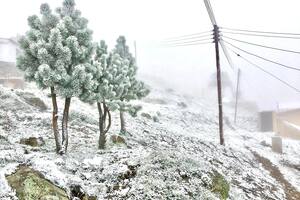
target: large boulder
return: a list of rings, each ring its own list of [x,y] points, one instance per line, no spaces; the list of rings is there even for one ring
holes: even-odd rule
[[[27,138],[23,138],[20,140],[20,144],[22,144],[34,147],[39,147],[44,145],[45,143],[42,137],[31,137]]]
[[[37,199],[44,200],[67,200],[69,199],[67,193],[62,189],[56,186],[49,181],[45,179],[43,175],[40,173],[32,169],[27,166],[20,166],[15,173],[8,176],[6,178],[9,184],[16,192],[16,194],[19,200],[39,200]]]
[[[126,142],[124,138],[118,135],[112,135],[111,137],[111,141],[115,144],[126,144]]]
[[[26,103],[40,110],[40,111],[44,111],[48,109],[46,105],[43,100],[36,96],[32,93],[21,91],[17,91],[16,94],[22,98],[23,98]]]

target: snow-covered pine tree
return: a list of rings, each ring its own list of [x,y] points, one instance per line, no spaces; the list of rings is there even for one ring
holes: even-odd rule
[[[126,72],[126,76],[130,83],[124,86],[127,86],[123,89],[119,99],[120,101],[119,105],[120,117],[120,123],[121,127],[120,129],[121,133],[125,133],[126,131],[126,123],[124,117],[124,112],[128,112],[131,116],[136,116],[138,110],[142,109],[141,108],[140,106],[134,106],[129,103],[132,100],[140,99],[148,95],[150,91],[145,85],[142,81],[137,80],[137,66],[135,60],[135,59],[132,55],[129,50],[129,48],[126,44],[126,40],[124,36],[119,36],[118,40],[117,38],[117,43],[113,52],[118,54],[120,55],[122,59],[126,59],[127,61],[126,66],[123,70],[127,71]],[[128,69],[127,67],[128,64]]]
[[[100,44],[97,46],[94,64],[96,68],[96,76],[94,77],[98,85],[95,91],[93,91],[95,95],[95,99],[99,115],[99,131],[100,131],[98,143],[98,149],[105,149],[106,139],[106,134],[109,130],[111,125],[111,116],[110,109],[107,105],[108,102],[113,102],[114,97],[115,93],[114,92],[114,87],[110,83],[113,77],[111,73],[110,74],[111,69],[107,62],[108,61],[107,50],[107,46],[104,41],[100,41]]]
[[[110,112],[119,109],[120,102],[119,99],[125,85],[129,85],[129,81],[126,76],[128,67],[128,61],[121,58],[119,54],[115,53],[107,54],[107,46],[104,41],[101,41],[99,45],[97,46],[95,58],[91,63],[94,68],[94,75],[93,79],[97,84],[97,88],[94,90],[86,90],[80,97],[81,101],[92,103],[96,102],[99,114],[99,129],[100,131],[98,147],[101,149],[105,149],[106,139],[106,134],[110,128],[111,122],[111,116]]]
[[[39,67],[42,68],[47,65],[50,60],[43,55],[48,54],[45,49],[47,42],[46,42],[50,36],[50,30],[56,27],[59,21],[59,18],[53,14],[48,4],[42,4],[40,8],[41,18],[36,15],[28,16],[28,23],[30,30],[19,40],[20,46],[23,51],[21,55],[17,59],[17,67],[25,72],[24,75],[26,80],[36,82],[42,89],[50,88],[52,100],[53,109],[52,118],[52,128],[54,133],[56,145],[56,152],[58,153],[61,149],[61,145],[57,120],[58,118],[58,109],[57,105],[55,88],[54,87],[59,78],[53,73],[49,74],[49,71],[45,72],[49,77],[47,83],[43,83],[37,79],[36,75],[39,69]]]
[[[62,40],[62,45],[65,46],[66,50],[71,53],[71,57],[66,64],[62,64],[60,68],[64,67],[63,74],[64,74],[63,78],[59,83],[57,87],[58,91],[61,96],[65,97],[65,105],[63,114],[62,127],[62,142],[67,149],[68,143],[68,117],[71,98],[75,96],[80,96],[85,89],[91,89],[95,87],[95,84],[92,80],[93,74],[92,76],[91,66],[89,62],[93,53],[94,46],[92,42],[92,32],[87,26],[88,20],[82,17],[80,11],[75,8],[75,0],[63,0],[63,6],[56,10],[59,15],[61,19],[60,23],[57,26],[58,33],[60,33]]]
[[[30,29],[20,40],[20,45],[23,52],[18,58],[17,62],[17,66],[25,72],[25,78],[30,81],[34,81],[42,89],[50,88],[51,92],[53,108],[52,124],[56,143],[56,152],[62,154],[67,151],[68,141],[68,132],[67,128],[70,103],[73,96],[81,96],[84,90],[91,90],[96,86],[92,79],[93,75],[92,66],[88,63],[93,52],[93,45],[91,41],[92,31],[87,28],[87,20],[81,16],[80,10],[75,9],[75,0],[64,0],[63,6],[57,9],[58,15],[53,14],[48,4],[42,4],[40,9],[42,17],[40,18],[36,15],[29,17],[28,22]],[[62,123],[62,134],[60,134],[57,123],[58,115],[56,96],[57,93],[65,98],[65,104]]]

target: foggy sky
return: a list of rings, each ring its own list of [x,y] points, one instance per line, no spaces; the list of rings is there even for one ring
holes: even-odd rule
[[[112,49],[117,35],[125,35],[132,49],[133,40],[137,41],[138,53],[138,61],[140,72],[154,75],[163,79],[170,84],[189,94],[201,95],[211,74],[215,71],[214,50],[213,45],[196,46],[176,48],[158,48],[155,44],[165,38],[200,32],[212,29],[204,4],[202,0],[116,0],[76,0],[77,8],[82,11],[82,15],[89,20],[89,26],[94,32],[93,37],[96,42],[104,38]],[[283,0],[279,1],[265,0],[210,0],[219,26],[266,31],[287,32],[293,32],[300,33],[300,27],[299,23],[300,15],[299,9],[300,5],[299,0]],[[245,96],[258,100],[264,107],[286,102],[296,102],[300,100],[300,95],[253,68],[232,54],[234,64],[242,68],[242,89]],[[40,4],[47,1],[53,9],[61,4],[62,0],[0,0],[0,37],[9,37],[24,33],[27,29],[27,16],[38,13]],[[300,68],[299,55],[293,55],[234,43],[245,49],[274,60]],[[248,58],[296,86],[300,87],[300,73],[284,69],[269,63],[263,62],[250,56]],[[233,35],[234,37],[253,42],[289,49],[300,50],[300,40],[286,40],[249,37]],[[231,71],[223,55],[221,55],[222,70]]]

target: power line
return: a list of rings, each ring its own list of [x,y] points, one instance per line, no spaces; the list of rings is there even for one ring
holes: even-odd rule
[[[291,53],[300,54],[300,52],[298,51],[288,50],[275,47],[268,46],[264,45],[262,45],[255,43],[245,41],[237,39],[222,35],[222,37],[235,41],[251,45],[256,46],[257,46],[270,49],[281,51],[287,52]]]
[[[168,38],[164,39],[164,41],[177,39],[182,38],[184,38],[194,36],[198,36],[208,33],[212,33],[212,30],[208,31],[205,31],[197,33],[184,35],[173,37]]]
[[[171,43],[165,43],[161,45],[170,45],[185,44],[197,42],[201,42],[206,41],[206,42],[208,41],[212,41],[213,38],[206,38],[197,40],[186,41]]]
[[[210,44],[214,42],[210,41],[209,42],[205,42],[193,43],[184,44],[180,44],[166,45],[162,47],[179,47],[182,46],[180,47],[188,46],[199,45],[206,44]]]
[[[224,42],[237,49],[243,52],[253,56],[269,62],[283,67],[293,70],[300,71],[300,69],[295,67],[290,66],[274,61],[271,60],[260,56],[256,54],[249,52],[238,47],[227,41],[222,39]]]
[[[226,31],[222,31],[223,33],[234,34],[240,35],[255,36],[261,37],[276,38],[291,39],[300,39],[300,37],[285,36],[277,35],[269,35],[263,34],[247,33],[238,32]]]
[[[247,62],[252,65],[259,69],[267,74],[271,76],[282,83],[294,90],[299,93],[300,93],[300,90],[293,86],[287,82],[281,79],[275,75],[267,71],[261,67],[245,58],[240,55],[239,57],[240,57]]]
[[[241,58],[248,63],[253,66],[267,74],[277,80],[284,84],[290,88],[294,90],[299,93],[300,93],[300,90],[297,88],[293,86],[287,82],[283,80],[277,76],[270,72],[264,69],[258,65],[252,62],[244,57],[238,53],[236,52],[232,49],[228,47],[229,50],[231,51],[237,56]]]
[[[213,35],[211,34],[206,34],[208,35],[196,36],[190,37],[178,39],[173,39],[161,41],[164,43],[167,43],[179,41],[184,41],[193,39],[197,39],[206,37],[210,37]]]
[[[294,33],[282,32],[278,32],[262,31],[251,30],[241,29],[237,29],[231,28],[219,27],[222,29],[233,31],[245,32],[256,33],[268,34],[281,35],[289,35],[300,36],[300,33]]]
[[[245,76],[247,80],[245,83],[248,85],[246,86],[248,86],[252,89],[253,89],[257,90],[259,94],[258,94],[262,99],[263,95],[262,97],[263,92],[262,92],[260,87],[256,88],[258,87],[253,86],[252,82],[250,81],[249,80],[247,76]],[[235,54],[237,54],[233,49],[228,46],[226,47],[233,52]],[[273,95],[271,93],[271,95],[273,99],[278,99]]]

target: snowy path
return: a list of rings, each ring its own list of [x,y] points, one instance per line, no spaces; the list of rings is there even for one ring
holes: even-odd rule
[[[300,198],[300,192],[297,191],[296,188],[291,185],[291,183],[286,180],[278,168],[279,167],[274,166],[271,161],[261,156],[257,153],[253,151],[252,152],[253,154],[256,158],[263,166],[264,168],[270,172],[271,176],[275,178],[283,187],[286,195],[286,198],[289,200],[299,200]]]

